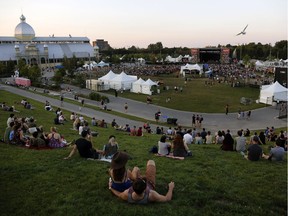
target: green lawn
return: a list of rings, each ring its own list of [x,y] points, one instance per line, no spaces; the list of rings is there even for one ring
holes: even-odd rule
[[[266,105],[254,103],[259,98],[260,90],[256,88],[252,88],[248,86],[244,87],[233,87],[229,84],[223,83],[220,84],[216,82],[212,85],[206,85],[205,82],[210,81],[208,78],[194,78],[187,82],[186,87],[183,78],[172,76],[164,76],[160,77],[152,77],[153,81],[160,81],[165,83],[159,87],[160,91],[160,94],[156,94],[152,96],[153,104],[170,108],[179,110],[188,111],[210,113],[224,113],[226,104],[229,104],[229,112],[237,112],[240,106],[242,110],[251,110],[265,106]],[[146,102],[147,95],[127,92],[123,92],[120,96],[144,102]],[[243,97],[252,99],[253,103],[249,105],[240,104],[240,99]],[[182,87],[183,91],[182,92],[174,90],[174,86]],[[166,102],[166,98],[171,98],[170,102]],[[106,91],[109,93],[114,94],[114,91]],[[167,91],[166,86],[170,86]]]
[[[1,190],[0,203],[1,215],[116,215],[179,215],[287,215],[287,154],[285,162],[275,163],[265,160],[254,162],[247,161],[239,154],[235,152],[224,152],[219,149],[219,145],[190,145],[193,156],[182,161],[159,157],[153,155],[147,152],[160,139],[159,135],[151,134],[146,134],[142,137],[131,137],[124,133],[110,128],[101,128],[95,127],[91,129],[97,131],[101,134],[93,139],[94,148],[101,148],[107,142],[109,135],[115,134],[121,150],[125,150],[132,156],[132,160],[128,161],[128,167],[139,166],[143,172],[147,159],[156,160],[157,172],[156,188],[161,194],[165,194],[167,190],[167,184],[171,181],[175,181],[175,188],[172,201],[164,204],[154,204],[146,206],[140,206],[130,205],[117,199],[108,189],[108,172],[109,164],[97,161],[88,161],[80,158],[78,154],[69,160],[63,160],[69,153],[71,148],[48,150],[31,150],[24,148],[12,146],[0,143],[0,186]],[[19,116],[34,116],[38,125],[43,125],[46,132],[53,124],[54,113],[44,111],[43,104],[32,100],[28,100],[37,108],[33,110],[25,110],[18,105],[20,112],[15,114]],[[79,137],[75,131],[71,130],[73,124],[68,121],[66,125],[57,126],[58,130],[69,141]],[[0,90],[0,98],[10,104],[21,101],[22,97]],[[6,121],[10,113],[0,110],[0,126],[3,135],[6,125]],[[264,152],[268,153],[268,146],[274,143],[263,146]],[[63,112],[68,118],[69,112]]]

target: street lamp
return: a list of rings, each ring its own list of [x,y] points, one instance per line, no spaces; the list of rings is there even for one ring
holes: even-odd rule
[[[93,68],[90,68],[91,67],[90,54],[91,53],[88,53],[89,61],[89,65],[88,69],[89,68],[90,72],[89,70],[90,82],[90,90],[92,90],[92,80],[91,76],[92,70],[91,69]]]

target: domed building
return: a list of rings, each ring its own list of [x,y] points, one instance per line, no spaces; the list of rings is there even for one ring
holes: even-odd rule
[[[16,38],[23,41],[30,41],[34,39],[35,37],[35,33],[33,28],[27,23],[26,24],[26,19],[23,14],[22,14],[20,18],[21,22],[16,26],[15,31],[15,38]]]
[[[90,43],[89,39],[86,37],[72,37],[70,34],[66,37],[55,37],[54,34],[50,36],[46,37],[36,37],[33,27],[28,24],[24,15],[21,15],[20,19],[20,23],[15,27],[14,37],[10,37],[0,36],[0,62],[6,63],[9,61],[13,61],[18,64],[18,60],[24,60],[26,64],[33,65],[38,65],[42,67],[54,67],[58,65],[62,62],[64,57],[71,58],[74,56],[79,60],[93,60],[95,56],[95,50]]]

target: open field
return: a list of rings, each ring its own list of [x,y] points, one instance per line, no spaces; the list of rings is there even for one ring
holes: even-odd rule
[[[158,157],[147,152],[159,139],[161,135],[146,134],[142,137],[131,137],[123,132],[116,131],[110,127],[106,128],[93,127],[92,130],[98,131],[100,135],[92,138],[94,147],[100,149],[107,142],[109,135],[115,134],[121,150],[125,150],[132,156],[132,160],[128,161],[128,167],[139,166],[142,172],[148,159],[156,160],[157,172],[156,188],[161,194],[165,194],[167,190],[167,184],[171,181],[175,182],[174,196],[171,202],[163,204],[153,204],[148,207],[129,205],[115,198],[108,189],[108,172],[109,164],[97,161],[87,161],[81,158],[78,154],[69,160],[62,160],[70,153],[70,148],[50,150],[32,150],[0,143],[0,186],[1,190],[0,203],[1,215],[116,215],[224,215],[287,215],[287,154],[285,162],[275,163],[264,160],[256,162],[250,162],[242,158],[241,154],[234,152],[224,152],[219,149],[219,145],[194,145],[189,146],[194,156],[181,161]],[[17,116],[33,116],[36,120],[37,125],[43,125],[46,132],[53,124],[54,112],[44,111],[43,104],[29,99],[36,110],[27,110],[18,106],[21,113],[16,113]],[[69,141],[79,137],[75,131],[71,130],[73,124],[69,121],[64,125],[57,126],[58,130]],[[6,92],[0,91],[1,100],[5,99],[8,105],[21,101],[22,97]],[[9,113],[0,110],[0,127],[3,135]],[[263,147],[265,153],[269,152],[268,147],[274,143],[269,143]],[[68,118],[70,112],[63,111]]]
[[[233,87],[229,84],[223,83],[220,84],[216,82],[212,85],[205,84],[205,82],[211,82],[211,80],[207,78],[198,78],[192,79],[185,85],[183,77],[167,76],[161,76],[157,77],[152,77],[153,81],[160,81],[165,83],[159,87],[161,93],[159,94],[152,95],[153,104],[166,107],[173,109],[187,111],[210,113],[224,113],[226,104],[229,104],[230,112],[237,112],[240,108],[243,110],[251,110],[265,106],[266,105],[254,103],[259,98],[260,90],[256,88],[252,88],[248,86],[242,87]],[[128,92],[122,92],[120,96],[144,102],[146,102],[147,95]],[[253,101],[251,104],[247,105],[240,104],[240,99],[243,97],[248,98]],[[182,92],[174,90],[174,86],[180,87],[184,88]],[[166,102],[167,98],[171,98],[170,102]],[[114,94],[114,91],[108,91],[108,93]],[[170,88],[167,90],[166,86]]]

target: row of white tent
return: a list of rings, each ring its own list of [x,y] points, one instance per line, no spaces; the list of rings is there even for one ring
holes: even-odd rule
[[[264,85],[261,87],[260,94],[259,102],[261,103],[268,104],[272,105],[274,101],[287,102],[288,100],[288,89],[283,86],[277,81],[271,85]]]
[[[265,68],[278,66],[279,67],[287,67],[288,65],[288,59],[284,60],[280,59],[281,60],[273,61],[263,61],[257,60],[255,63],[256,70],[257,69],[264,69],[262,68],[266,69]]]
[[[157,83],[152,81],[153,80],[149,79],[145,81],[141,78],[138,79],[137,76],[129,75],[128,75],[124,72],[119,73],[121,74],[115,74],[111,69],[107,74],[97,79],[106,87],[105,89],[125,90],[129,90],[132,92],[136,93],[140,93],[150,95],[153,93],[152,86],[157,86]]]
[[[184,58],[186,62],[187,60],[188,62],[192,61],[193,57],[192,57],[189,55],[184,55],[186,56],[179,55],[178,57],[174,58],[169,55],[165,58],[165,62],[176,63],[184,62],[183,61]]]
[[[95,67],[102,67],[109,66],[109,63],[105,63],[104,61],[99,61],[101,62],[97,63],[94,61],[92,61],[92,62],[88,64],[89,63],[83,64],[85,65],[81,66],[87,70],[91,70]]]

